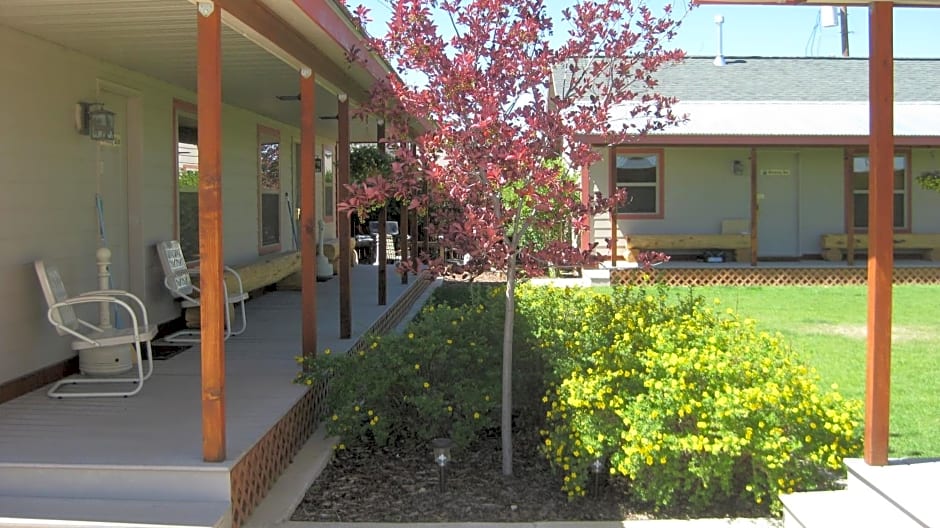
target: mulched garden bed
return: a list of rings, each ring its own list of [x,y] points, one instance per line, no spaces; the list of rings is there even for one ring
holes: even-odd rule
[[[617,481],[610,481],[602,474],[590,488],[586,497],[570,501],[560,489],[560,477],[554,474],[539,451],[537,434],[518,434],[514,441],[513,477],[502,476],[498,431],[494,431],[468,450],[454,454],[455,460],[447,466],[444,491],[440,491],[438,466],[433,463],[430,451],[412,452],[390,449],[349,448],[336,451],[331,462],[310,488],[292,516],[293,521],[338,522],[497,522],[590,521],[665,518],[688,518],[687,514],[680,511],[653,513],[649,506],[631,501],[629,494]],[[719,505],[699,517],[762,517],[767,513],[736,505]]]
[[[513,477],[502,476],[499,430],[490,431],[467,450],[453,453],[454,460],[447,466],[444,490],[440,490],[439,469],[432,459],[430,446],[420,450],[391,448],[377,449],[354,447],[336,450],[331,461],[309,489],[291,517],[292,521],[335,522],[526,522],[549,521],[613,521],[658,518],[689,518],[686,511],[653,512],[652,506],[631,499],[624,480],[600,475],[589,484],[587,496],[569,501],[566,493],[561,491],[561,477],[553,471],[540,451],[541,440],[537,433],[538,427],[530,424],[522,427],[518,422],[514,442]],[[766,517],[768,512],[755,509],[753,504],[714,505],[711,511],[697,513],[696,517]],[[473,279],[478,283],[496,283],[506,281],[502,274],[490,273]],[[450,277],[446,282],[465,282],[466,278]]]
[[[623,492],[603,480],[586,498],[569,502],[560,488],[560,480],[551,471],[532,437],[515,439],[513,477],[502,476],[498,432],[493,432],[465,452],[454,452],[454,461],[446,467],[444,492],[440,490],[439,468],[433,462],[429,447],[425,452],[403,452],[391,449],[379,450],[356,448],[337,450],[332,461],[309,490],[291,518],[297,521],[343,522],[518,522],[573,520],[608,520],[648,518],[623,499]]]

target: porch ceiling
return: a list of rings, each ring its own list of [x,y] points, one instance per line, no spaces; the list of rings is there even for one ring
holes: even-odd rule
[[[1,0],[0,5],[0,24],[81,53],[196,92],[196,6],[188,0]],[[277,100],[276,95],[294,95],[299,93],[298,61],[276,48],[223,9],[222,53],[223,102],[296,126],[300,125],[299,102]],[[328,58],[331,75],[325,75],[313,66],[317,76],[316,115],[333,117],[337,112],[335,92],[361,93],[370,83],[369,72],[362,68],[350,67],[345,62],[344,49],[292,2],[281,0],[263,0],[278,9],[266,9],[292,26],[322,56]],[[375,123],[351,122],[352,141],[375,141]],[[336,138],[337,120],[321,119],[316,122],[318,134]],[[233,0],[232,4],[245,5],[252,2]],[[343,71],[345,75],[336,76],[335,71]],[[278,52],[277,57],[265,48]]]

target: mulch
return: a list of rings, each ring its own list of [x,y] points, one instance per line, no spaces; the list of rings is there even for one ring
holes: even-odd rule
[[[498,431],[494,431],[463,452],[454,453],[454,460],[446,466],[443,492],[440,486],[440,472],[429,451],[411,452],[393,449],[350,448],[336,451],[332,461],[307,492],[291,518],[296,521],[337,522],[514,522],[639,519],[649,517],[631,503],[625,491],[601,475],[586,497],[571,502],[560,489],[561,477],[553,472],[539,451],[537,435],[518,435],[514,440],[513,476],[502,476]]]

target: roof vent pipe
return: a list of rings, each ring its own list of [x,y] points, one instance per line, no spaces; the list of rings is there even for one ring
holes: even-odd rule
[[[717,26],[717,54],[713,62],[714,65],[719,66],[724,66],[726,63],[723,53],[722,25],[724,21],[724,17],[721,15],[715,15],[714,20]]]

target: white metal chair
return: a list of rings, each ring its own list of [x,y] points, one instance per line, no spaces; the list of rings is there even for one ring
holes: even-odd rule
[[[195,262],[187,263],[183,255],[180,243],[176,240],[158,242],[157,249],[163,270],[165,275],[164,284],[174,297],[180,299],[182,308],[198,307],[201,305],[199,295],[200,289],[193,284],[192,277],[199,274],[198,266],[194,266]],[[224,271],[234,277],[237,290],[230,292],[225,281],[223,281],[223,289],[225,301],[225,340],[234,335],[238,335],[244,332],[247,326],[245,302],[249,297],[248,293],[244,291],[240,275],[232,267],[225,266]],[[184,329],[164,337],[160,340],[169,343],[200,343],[200,329]],[[238,328],[233,330],[230,309],[231,304],[240,312],[240,323]]]
[[[386,221],[386,260],[398,262],[401,258],[401,253],[395,249],[395,237],[399,235],[399,225],[398,221]],[[370,221],[369,226],[370,232],[376,241],[376,246],[374,250],[374,264],[378,265],[379,252],[378,247],[379,224],[378,221]]]
[[[79,353],[82,375],[69,377],[55,383],[46,393],[51,397],[62,398],[131,396],[138,393],[153,371],[153,358],[151,343],[157,332],[157,325],[150,326],[147,311],[142,301],[131,293],[120,290],[98,290],[86,292],[74,297],[69,297],[57,268],[38,259],[34,265],[48,308],[47,317],[59,335],[69,335],[73,337],[71,348]],[[100,306],[105,302],[107,313],[116,308],[127,315],[130,326],[123,328],[104,328],[79,318],[74,308],[76,305],[91,304]],[[134,384],[133,390],[100,391],[60,390],[63,386],[89,384],[109,384],[113,383]],[[131,371],[137,374],[132,377],[115,375]],[[134,361],[127,354],[128,346],[134,351]],[[146,371],[143,365],[146,358]]]

